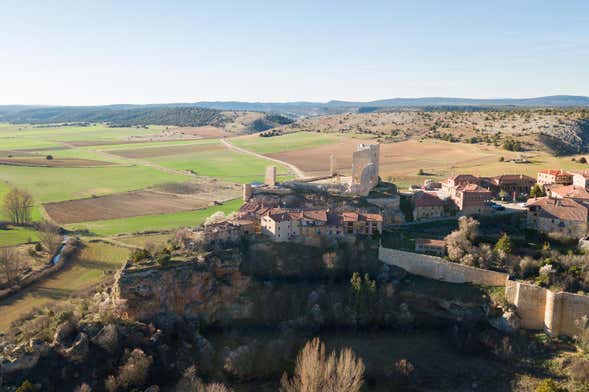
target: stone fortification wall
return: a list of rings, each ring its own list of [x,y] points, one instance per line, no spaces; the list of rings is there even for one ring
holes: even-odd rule
[[[384,263],[400,267],[413,274],[423,276],[432,279],[454,283],[470,283],[489,286],[504,286],[508,278],[508,274],[471,267],[446,261],[439,257],[379,247],[379,259]]]
[[[507,302],[515,306],[521,321],[522,328],[536,330],[544,330],[552,336],[567,336],[572,337],[578,333],[577,320],[589,315],[589,296],[553,291],[527,283],[510,280],[507,274],[471,267],[449,262],[439,257],[425,255],[380,247],[379,252],[379,259],[384,263],[402,268],[410,273],[433,279],[454,283],[470,283],[491,286],[505,286],[505,293]]]

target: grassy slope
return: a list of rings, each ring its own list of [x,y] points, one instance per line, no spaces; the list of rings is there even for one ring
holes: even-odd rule
[[[237,146],[259,153],[264,154],[274,153],[284,151],[304,149],[332,143],[338,141],[338,136],[334,135],[309,132],[298,132],[281,136],[269,137],[266,138],[255,135],[242,137],[232,138],[231,142]]]
[[[71,296],[76,296],[79,292],[90,288],[105,278],[104,271],[118,269],[129,253],[127,249],[101,243],[90,243],[83,249],[78,257],[73,260],[61,271],[52,277],[32,286],[15,296],[0,302],[0,331],[5,331],[13,321],[34,309],[54,301],[64,300]]]
[[[146,231],[172,229],[185,226],[198,226],[208,217],[212,214],[218,211],[222,211],[228,214],[237,210],[242,204],[242,199],[237,199],[220,206],[209,207],[205,209],[193,211],[135,217],[129,218],[97,221],[66,225],[68,229],[75,230],[86,229],[99,236],[110,236],[123,233],[133,233]]]

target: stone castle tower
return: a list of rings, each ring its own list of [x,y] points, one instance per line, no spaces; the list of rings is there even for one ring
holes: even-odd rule
[[[352,178],[351,189],[352,193],[365,196],[379,183],[379,168],[380,146],[379,144],[359,144],[356,151],[353,153],[352,172]]]

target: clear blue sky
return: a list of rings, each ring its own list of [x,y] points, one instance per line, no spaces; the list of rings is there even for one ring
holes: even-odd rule
[[[243,1],[63,1],[3,0],[0,5],[0,104],[81,104],[183,102],[205,100],[283,101],[344,99],[363,100],[398,97],[443,96],[470,97],[526,97],[557,94],[589,95],[589,0],[471,1],[309,1],[303,0]]]

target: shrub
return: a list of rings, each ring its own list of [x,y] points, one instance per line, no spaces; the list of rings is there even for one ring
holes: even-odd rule
[[[156,255],[156,261],[159,265],[164,266],[168,265],[170,263],[171,259],[171,255],[170,251],[166,248],[165,248]]]
[[[567,392],[567,390],[568,389],[559,387],[554,380],[550,379],[545,379],[538,384],[535,390],[535,392]]]
[[[570,374],[573,379],[574,380],[579,383],[583,383],[584,384],[589,382],[589,360],[582,358],[575,358],[570,368]]]
[[[197,372],[195,366],[190,366],[184,373],[178,384],[176,386],[175,391],[178,392],[232,392],[232,390],[224,385],[219,383],[206,384],[198,377]]]
[[[34,250],[38,252],[42,251],[43,249],[43,247],[40,242],[37,242],[34,247]]]
[[[40,390],[36,385],[32,384],[29,380],[25,380],[16,390],[16,392],[39,392]]]
[[[504,162],[505,160],[505,159],[502,155],[499,159],[499,162]]]
[[[53,160],[53,156],[51,155],[47,155],[46,158],[46,160]]]
[[[145,249],[135,249],[131,254],[129,259],[132,263],[136,263],[147,259],[149,259],[153,256]]]
[[[284,374],[282,378],[280,390],[283,392],[314,392],[331,391],[348,392],[359,392],[363,384],[363,380],[365,367],[363,361],[359,358],[357,358],[351,349],[348,348],[341,350],[337,356],[334,350],[328,357],[326,355],[325,346],[317,337],[307,343],[297,357],[294,374],[291,380]]]
[[[578,162],[582,164],[586,164],[587,163],[587,159],[584,157],[580,157],[582,158],[579,158]]]
[[[419,169],[418,174],[418,175],[422,176],[426,174],[425,173],[423,169]]]
[[[502,258],[512,253],[513,248],[510,237],[505,233],[499,238],[499,239],[495,245],[494,250],[497,254],[499,254]]]
[[[117,385],[125,390],[129,390],[133,388],[137,388],[143,386],[148,377],[150,368],[153,362],[153,358],[151,356],[147,356],[141,349],[134,349],[129,355],[124,365],[119,368],[119,374],[116,379]]]

